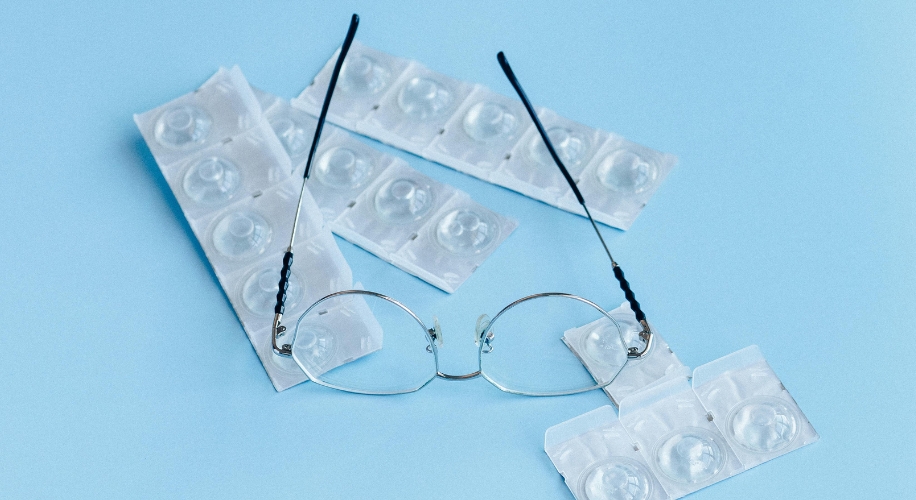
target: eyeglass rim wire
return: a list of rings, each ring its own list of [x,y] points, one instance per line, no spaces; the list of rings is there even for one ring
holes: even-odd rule
[[[479,377],[483,378],[503,392],[520,395],[538,397],[562,396],[576,394],[606,387],[613,382],[614,377],[604,382],[595,381],[596,385],[568,391],[526,392],[508,387],[489,377],[483,369],[481,356],[484,345],[481,341],[478,350],[478,371],[462,375],[452,375],[441,372],[439,368],[438,351],[435,344],[441,333],[428,327],[417,314],[404,304],[396,299],[381,293],[367,290],[352,289],[335,292],[318,299],[303,312],[297,320],[291,343],[294,343],[302,322],[311,311],[324,302],[345,295],[363,295],[376,297],[391,303],[411,316],[424,331],[435,358],[436,373],[422,384],[413,389],[402,391],[373,392],[337,385],[323,380],[318,376],[313,376],[308,368],[295,357],[294,361],[312,381],[335,390],[366,395],[389,395],[404,394],[418,391],[437,378],[449,380],[462,380]],[[610,313],[593,301],[580,296],[563,292],[540,292],[517,299],[500,310],[493,318],[488,320],[487,326],[480,332],[478,340],[483,340],[488,334],[492,326],[500,316],[517,305],[530,300],[546,297],[559,297],[571,299],[587,304],[594,308],[615,325],[620,333],[620,326]],[[621,336],[621,343],[625,346]]]

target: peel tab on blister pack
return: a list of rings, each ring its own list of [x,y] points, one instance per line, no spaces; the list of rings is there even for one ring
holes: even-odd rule
[[[327,117],[330,122],[422,157],[579,215],[585,215],[568,184],[558,170],[521,102],[493,91],[484,86],[454,79],[425,67],[418,62],[395,57],[355,41],[342,70]],[[616,135],[569,120],[548,109],[540,108],[537,113],[559,155],[588,202],[595,220],[627,230],[676,163],[677,158],[628,141]],[[317,116],[337,57],[336,52],[307,88],[292,102],[292,106]]]

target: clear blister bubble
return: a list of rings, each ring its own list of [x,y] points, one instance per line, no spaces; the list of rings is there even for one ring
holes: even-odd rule
[[[467,256],[479,254],[490,247],[494,241],[498,239],[500,230],[499,225],[486,214],[465,208],[450,211],[436,224],[436,241],[444,248],[454,254]]]
[[[255,212],[246,210],[225,214],[217,223],[212,234],[213,245],[219,253],[231,259],[240,260],[251,258],[262,253],[270,241],[271,237],[271,227],[265,218]]]
[[[273,315],[277,299],[276,297],[279,290],[280,268],[269,268],[253,272],[244,282],[242,290],[242,301],[246,308],[253,313],[262,316],[268,316]],[[291,274],[290,276],[285,305],[286,309],[295,309],[304,293],[297,274]]]
[[[335,356],[338,346],[333,333],[323,326],[306,323],[297,328],[295,345],[297,361],[309,366],[310,371],[321,371]]]
[[[453,103],[453,96],[449,89],[432,79],[420,77],[415,77],[406,83],[399,93],[397,101],[398,105],[405,114],[417,120],[426,120],[437,117]]]
[[[167,110],[160,116],[155,125],[154,134],[157,142],[163,146],[173,149],[186,149],[201,145],[206,141],[212,126],[212,119],[208,113],[199,107],[185,105],[175,107]]]
[[[518,118],[507,107],[494,102],[484,101],[476,104],[469,109],[465,115],[463,125],[465,132],[474,140],[483,143],[491,143],[510,137],[518,126]]]
[[[375,94],[384,89],[390,80],[390,72],[374,58],[364,54],[354,54],[344,60],[338,87],[343,91],[354,94],[367,95]]]
[[[387,182],[377,191],[374,202],[377,212],[384,220],[397,224],[404,224],[421,219],[430,209],[434,203],[432,192],[414,179],[406,178],[397,178]]]
[[[692,427],[677,430],[661,438],[655,450],[654,456],[659,470],[672,480],[682,483],[694,484],[704,482],[716,476],[724,467],[727,457],[725,449],[717,436],[704,429]]]
[[[373,167],[372,160],[359,151],[343,146],[333,148],[323,153],[319,159],[315,171],[315,175],[322,184],[339,190],[354,190],[363,186],[371,178]]]
[[[594,327],[591,331],[581,337],[580,346],[580,351],[585,353],[590,359],[599,364],[607,366],[620,366],[633,363],[638,360],[627,360],[627,353],[620,342],[622,338],[627,346],[631,346],[626,336],[622,335],[624,324],[618,321],[620,328],[612,322],[606,321],[593,323]]]
[[[798,433],[800,427],[797,412],[788,406],[785,401],[779,398],[768,396],[760,396],[746,400],[733,409],[727,419],[729,437],[740,446],[752,452],[765,453],[772,453],[783,449],[791,445]]]
[[[623,457],[614,457],[594,464],[582,474],[579,487],[579,496],[584,500],[645,500],[649,498],[652,492],[652,481],[650,473],[645,466],[634,460]]]
[[[237,191],[241,183],[241,176],[239,168],[232,162],[224,158],[214,156],[201,159],[192,165],[185,175],[182,185],[185,192],[191,200],[204,205],[217,205],[230,200]]]
[[[290,157],[295,157],[305,153],[311,146],[314,134],[314,131],[307,130],[301,124],[290,118],[281,116],[270,120],[271,127]]]
[[[567,127],[558,126],[550,128],[547,132],[557,154],[568,169],[573,170],[579,166],[591,147],[588,137]],[[543,167],[557,168],[555,163],[539,133],[531,138],[528,149],[530,157]]]
[[[636,194],[644,192],[653,185],[658,175],[658,171],[655,165],[647,161],[638,155],[628,150],[618,150],[604,158],[595,172],[599,182],[607,188],[623,194]]]

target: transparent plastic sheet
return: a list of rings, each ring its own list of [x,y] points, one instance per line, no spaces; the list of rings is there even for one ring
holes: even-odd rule
[[[306,376],[293,360],[274,355],[270,341],[270,326],[279,278],[279,269],[298,199],[302,178],[290,177],[294,165],[287,151],[289,146],[261,112],[262,107],[270,109],[283,104],[268,94],[253,91],[238,68],[221,69],[197,90],[134,118],[243,326],[275,388],[280,391],[306,380]],[[290,292],[294,299],[287,303],[287,314],[297,314],[318,298],[338,290],[351,288],[352,274],[310,194],[306,190],[295,252]],[[301,112],[296,118],[307,127],[315,119]],[[358,338],[354,346],[368,348],[381,343],[361,343]],[[351,359],[367,353],[353,351],[345,357]]]
[[[693,375],[693,389],[704,406],[712,416],[714,422],[746,467],[750,468],[816,441],[818,435],[806,417],[768,364],[757,346],[751,346],[696,368]]]
[[[611,406],[603,406],[550,428],[546,431],[544,449],[557,470],[563,476],[568,488],[578,500],[661,500],[669,498],[642,455],[637,450]]]
[[[692,389],[687,375],[680,374],[667,377],[629,396],[621,401],[619,414],[621,422],[662,485],[672,497],[679,498],[743,471],[744,467]]]
[[[535,199],[579,215],[584,213],[553,164],[541,169],[544,152],[530,119],[519,101],[493,92],[482,86],[456,80],[428,69],[417,62],[394,57],[361,44],[353,46],[376,62],[377,70],[366,71],[364,80],[377,82],[362,87],[375,89],[373,93],[356,95],[343,89],[340,82],[327,119],[333,123],[433,161],[513,190]],[[675,164],[676,158],[627,141],[613,134],[576,123],[546,109],[539,109],[538,114],[583,193],[596,220],[621,229],[628,229]],[[336,52],[308,88],[292,102],[293,106],[315,115],[320,111],[319,93],[324,94],[336,56]]]
[[[684,366],[653,326],[653,342],[649,350],[642,358],[630,360],[604,390],[613,403],[618,406],[625,397],[678,370]],[[602,377],[603,372],[615,368],[607,366],[607,353],[608,339],[607,335],[617,336],[617,330],[605,317],[594,322],[566,331],[563,340],[594,377]],[[642,327],[637,321],[628,303],[626,301],[619,307],[609,312],[617,323],[628,347],[642,348],[643,342],[639,335]]]

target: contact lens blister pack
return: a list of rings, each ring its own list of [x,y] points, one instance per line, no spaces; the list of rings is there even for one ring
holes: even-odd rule
[[[431,70],[416,62],[395,57],[355,42],[343,68],[328,118],[331,122],[430,160],[516,191],[559,208],[582,215],[582,210],[547,152],[521,102],[494,92],[483,86],[457,80]],[[545,108],[537,111],[561,158],[589,201],[595,220],[623,229],[628,229],[649,199],[676,163],[676,158],[627,141],[613,134],[577,123]],[[292,102],[293,106],[317,116],[337,54],[336,52],[309,86]]]
[[[589,324],[564,332],[563,340],[579,359],[596,380],[606,380],[605,373],[617,373],[610,384],[603,389],[614,404],[619,407],[620,401],[627,396],[684,367],[667,343],[653,327],[652,343],[647,353],[640,358],[628,360],[625,366],[617,372],[616,337],[621,334],[626,347],[643,347],[643,340],[638,336],[642,329],[628,303],[624,302],[621,306],[608,313],[616,322],[619,329],[606,318],[601,318]]]
[[[530,127],[511,152],[509,158],[495,174],[494,182],[531,197],[557,206],[560,200],[571,193],[571,188],[557,167],[543,140],[535,127]],[[537,113],[558,155],[573,178],[578,180],[583,170],[597,151],[608,140],[609,133],[591,128],[562,117],[553,111],[542,108]]]
[[[744,467],[693,390],[687,374],[676,374],[665,378],[626,397],[620,403],[619,417],[630,438],[634,442],[664,488],[674,498],[679,498],[743,471]]]
[[[525,131],[533,126],[522,103],[516,99],[509,98],[478,85],[445,126],[444,130],[423,153],[429,159],[490,182],[494,173],[510,155],[513,148]]]
[[[395,159],[351,136],[348,132],[333,126],[325,126],[315,157],[308,187],[326,221],[334,221],[346,208],[354,203],[356,199]],[[303,175],[308,153],[318,120],[303,111],[291,107],[289,102],[253,88],[265,107],[264,115],[290,156],[297,176]],[[307,138],[306,142],[299,138]]]
[[[327,118],[331,122],[352,130],[357,130],[357,124],[380,103],[385,93],[393,87],[411,61],[390,55],[354,41],[342,66],[341,71]],[[320,112],[340,50],[338,49],[312,83],[295,101],[297,106],[317,116]]]
[[[819,436],[764,358],[758,346],[751,346],[698,367],[694,370],[692,383],[694,391],[712,417],[715,424],[731,445],[745,467],[750,468],[816,441]]]
[[[445,128],[446,123],[474,89],[472,85],[433,71],[413,61],[405,71],[400,81],[396,83],[394,89],[386,94],[378,103],[378,108],[368,114],[366,119],[357,123],[357,131],[398,148],[411,152],[424,150]]]
[[[275,132],[280,127],[265,120],[261,107],[274,105],[267,94],[253,92],[238,67],[230,69],[221,69],[199,89],[153,110],[134,117],[157,162],[276,389],[283,390],[308,379],[293,360],[273,355],[269,334],[280,274],[279,269],[298,200],[301,178],[291,177],[294,164],[287,151],[295,152],[294,135]],[[287,314],[297,314],[318,298],[338,290],[351,288],[352,274],[314,200],[306,190],[304,197],[287,304]],[[382,339],[354,331],[352,345],[327,361],[327,369],[379,349]],[[301,124],[306,127],[314,119],[300,113]]]
[[[333,232],[405,271],[449,293],[454,292],[483,262],[517,226],[516,222],[475,202],[465,193],[430,178],[413,169],[403,160],[380,151],[341,128],[327,127],[315,155],[308,186],[326,222]],[[315,123],[311,117],[283,100],[255,89],[258,100],[265,107],[264,115],[293,159],[294,178],[304,172],[307,154],[295,154],[287,141],[282,137],[298,137],[305,131],[314,131]],[[421,73],[413,65],[406,67],[404,78],[413,79],[422,74],[429,78],[439,78],[429,73]],[[451,85],[441,78],[439,82],[444,87]],[[373,56],[376,63],[386,60]]]
[[[194,152],[217,144],[227,138],[234,137],[260,123],[260,107],[255,96],[248,88],[248,84],[238,67],[221,69],[198,89],[165,105],[135,116],[135,121],[158,164],[162,166],[170,165]]]
[[[432,179],[411,168],[403,160],[395,160],[331,225],[335,233],[375,254],[384,260],[448,292],[454,292],[516,227],[515,221],[494,212],[471,200],[467,194]]]
[[[545,434],[545,451],[577,500],[663,500],[669,497],[650,469],[645,459],[637,450],[611,406],[604,406],[549,428]]]

